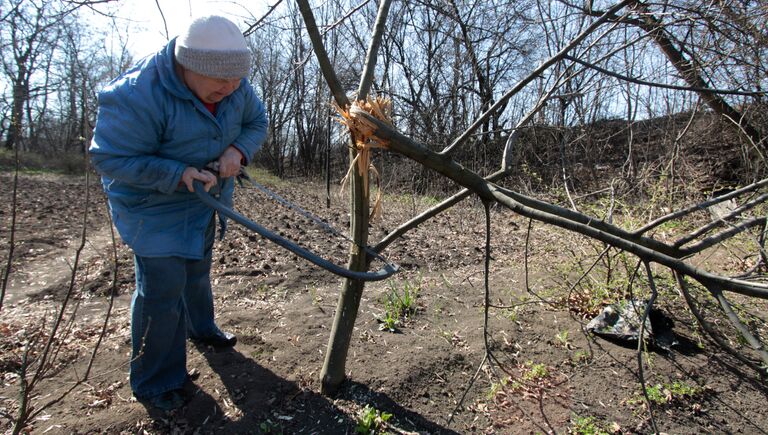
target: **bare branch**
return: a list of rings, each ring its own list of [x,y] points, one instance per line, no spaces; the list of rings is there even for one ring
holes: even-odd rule
[[[165,36],[166,40],[170,40],[169,31],[168,32],[167,22],[161,6],[160,5],[159,0],[155,0],[155,3],[160,14],[163,24]]]
[[[318,30],[315,19],[310,6],[307,0],[297,0],[299,7],[301,13],[314,50],[324,77],[338,106],[343,108],[350,104],[349,100],[333,68],[332,64],[323,44],[322,37]]]
[[[718,301],[721,307],[729,320],[741,335],[759,356],[762,360],[764,365],[768,368],[768,354],[760,340],[753,335],[743,323],[732,309],[731,305],[721,290],[716,288],[710,288],[709,290]]]
[[[638,229],[631,234],[636,235],[641,235],[658,226],[666,222],[679,218],[696,211],[704,210],[708,207],[737,197],[745,193],[754,191],[763,187],[768,186],[768,179],[764,179],[731,192],[691,206],[682,209],[660,217]]]
[[[362,100],[366,99],[372,83],[378,56],[378,50],[382,40],[387,17],[392,0],[382,0],[380,3],[374,27],[374,31],[370,41],[362,74],[357,94],[357,99]]]
[[[677,240],[673,245],[678,248],[700,237],[714,228],[725,225],[728,221],[753,208],[760,205],[768,199],[768,194],[762,194],[756,198],[732,210],[726,215],[722,216],[703,226],[695,230],[689,234]]]
[[[680,248],[680,252],[685,256],[689,256],[702,251],[723,241],[729,239],[738,234],[748,229],[758,226],[762,226],[765,222],[765,218],[752,218],[743,221],[738,224],[733,225],[728,229],[704,239],[685,248]]]
[[[284,0],[277,0],[275,4],[271,6],[267,12],[253,24],[251,25],[243,32],[244,36],[247,36],[253,33],[263,21],[267,19],[276,9],[282,2]]]
[[[702,88],[687,86],[673,85],[648,81],[619,74],[573,56],[567,55],[564,58],[582,65],[586,67],[623,81],[646,86],[666,89],[697,92],[711,92],[716,94],[745,96],[758,97],[768,94],[768,92],[762,91],[754,91],[748,92],[744,91],[707,88]]]
[[[642,358],[645,332],[645,325],[648,320],[653,305],[657,297],[657,292],[653,275],[650,265],[647,261],[644,261],[645,268],[651,291],[651,296],[645,307],[643,315],[640,321],[640,327],[637,350],[638,370],[641,386],[648,410],[651,423],[654,433],[659,433],[657,428],[652,409],[653,404],[648,395],[644,377],[643,364]],[[629,309],[635,309],[634,306]]]
[[[367,5],[371,0],[364,0],[363,2],[353,8],[347,13],[345,14],[339,19],[335,22],[329,25],[325,26],[322,32],[322,36],[326,34],[331,30],[341,25],[345,21],[358,11]]]
[[[15,247],[15,239],[17,212],[18,178],[20,164],[19,159],[19,151],[17,146],[14,153],[14,175],[12,185],[11,216],[11,222],[9,234],[9,242],[8,255],[4,271],[3,272],[2,281],[0,289],[0,311],[2,311],[3,303],[6,295],[9,277],[12,270],[13,259]]]

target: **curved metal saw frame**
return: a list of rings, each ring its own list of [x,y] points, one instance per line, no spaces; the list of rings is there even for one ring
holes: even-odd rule
[[[226,206],[206,192],[203,185],[200,181],[194,180],[194,192],[201,201],[218,212],[250,230],[255,232],[279,246],[324,269],[339,276],[360,281],[378,281],[383,280],[391,276],[399,270],[399,266],[385,262],[384,267],[377,271],[369,272],[354,271],[338,265],[310,251],[254,222],[231,208]]]

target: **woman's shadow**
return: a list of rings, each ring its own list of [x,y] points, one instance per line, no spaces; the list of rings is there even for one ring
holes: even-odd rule
[[[365,385],[346,381],[334,399],[300,386],[277,375],[235,349],[222,352],[202,345],[195,345],[210,367],[219,377],[226,391],[204,391],[196,385],[191,385],[196,391],[191,401],[185,408],[184,417],[192,427],[212,432],[233,434],[248,433],[325,434],[354,433],[358,421],[333,403],[335,399],[345,399],[357,403],[356,397],[369,397],[369,403],[360,403],[360,408],[368,404],[383,412],[392,413],[398,428],[411,431],[427,431],[431,433],[450,434],[458,433],[425,418],[418,414],[401,406],[384,394],[369,390]],[[362,389],[368,393],[360,395]]]

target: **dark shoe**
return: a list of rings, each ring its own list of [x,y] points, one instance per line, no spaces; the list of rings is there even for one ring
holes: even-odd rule
[[[223,349],[234,347],[237,341],[237,337],[230,333],[221,331],[220,333],[214,335],[201,337],[193,337],[191,338],[194,342],[205,345],[210,346],[218,350]]]
[[[168,391],[152,397],[138,400],[156,409],[164,411],[171,411],[179,408],[185,405],[187,401],[187,394],[181,389],[177,389]]]

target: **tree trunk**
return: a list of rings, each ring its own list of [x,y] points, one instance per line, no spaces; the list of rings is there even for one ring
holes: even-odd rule
[[[365,282],[347,279],[342,288],[321,374],[321,393],[331,395],[336,392],[345,378],[345,364],[362,293]],[[348,268],[354,271],[367,271],[366,245],[368,240],[369,195],[365,187],[369,184],[363,182],[368,173],[361,175],[354,167],[350,173],[351,205],[351,236],[354,243],[351,247]],[[320,66],[334,96],[336,103],[341,107],[349,107],[349,101],[336,76],[327,54],[310,7],[306,0],[298,0],[299,8],[302,15]],[[366,99],[372,83],[376,62],[378,48],[380,44],[391,0],[381,0],[373,34],[369,47],[365,65],[356,97],[362,100]],[[354,137],[350,137],[350,165],[357,154]]]
[[[11,116],[11,122],[5,144],[6,150],[12,150],[18,143],[21,137],[23,110],[25,101],[28,94],[25,83],[26,70],[24,64],[18,64],[19,69],[16,80],[13,86],[13,98]]]
[[[339,298],[321,375],[321,394],[331,395],[336,392],[345,378],[345,364],[364,286],[364,281],[346,279]],[[367,246],[369,213],[368,192],[364,191],[364,185],[363,178],[354,167],[350,174],[350,206],[352,211],[351,216],[350,228],[352,239],[356,242],[351,246],[348,269],[355,271],[365,271],[367,267],[366,251],[361,247]],[[350,162],[356,157],[357,152],[353,146],[350,150]]]

